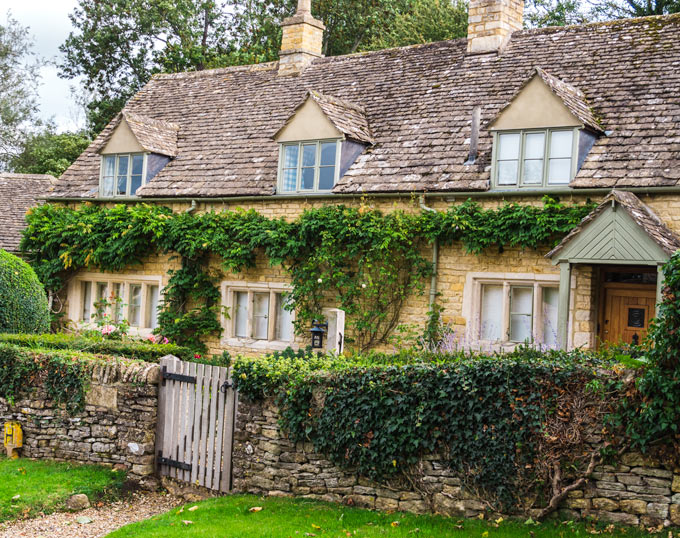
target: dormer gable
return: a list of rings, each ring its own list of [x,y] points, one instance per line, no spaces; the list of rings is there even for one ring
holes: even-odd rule
[[[539,68],[535,68],[533,73],[522,85],[512,98],[488,125],[491,130],[539,129],[561,127],[573,127],[586,128],[596,133],[602,133],[603,129],[588,103],[582,91]]]
[[[176,124],[153,119],[124,110],[112,121],[112,128],[108,135],[101,140],[96,150],[101,155],[127,153],[153,153],[172,158],[177,157],[177,139],[179,128]]]

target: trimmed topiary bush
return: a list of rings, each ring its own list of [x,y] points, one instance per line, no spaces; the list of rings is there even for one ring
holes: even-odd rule
[[[44,288],[32,268],[21,259],[5,251],[0,248],[0,332],[15,333],[39,333],[46,332],[49,328],[50,321],[48,303]]]

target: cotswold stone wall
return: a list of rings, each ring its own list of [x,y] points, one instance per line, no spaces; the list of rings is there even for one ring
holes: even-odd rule
[[[137,363],[130,365],[116,363],[94,367],[90,386],[86,394],[86,406],[82,412],[72,415],[62,406],[50,399],[44,387],[35,387],[29,395],[12,404],[0,398],[0,422],[18,421],[23,428],[24,444],[21,455],[27,457],[101,464],[127,471],[129,479],[136,481],[144,488],[157,488],[158,481],[154,474],[154,448],[157,417],[159,366],[154,364]]]
[[[309,443],[293,443],[280,432],[277,422],[279,412],[271,402],[255,403],[241,399],[237,412],[233,460],[234,490],[241,492],[279,496],[298,496],[385,510],[396,510],[420,513],[433,512],[456,516],[475,517],[489,506],[465,489],[462,479],[447,469],[436,456],[422,458],[416,478],[411,482],[379,484],[336,466],[317,453]],[[656,461],[637,454],[626,454],[618,466],[601,466],[582,490],[572,491],[557,514],[563,518],[578,519],[590,516],[600,520],[633,525],[680,524],[680,469],[668,469]]]

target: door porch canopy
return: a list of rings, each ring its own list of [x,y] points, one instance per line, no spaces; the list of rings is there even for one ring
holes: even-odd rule
[[[653,211],[631,192],[612,190],[598,206],[589,214],[553,249],[546,256],[554,264],[560,266],[560,283],[558,317],[558,333],[560,345],[564,350],[567,346],[571,272],[572,264],[651,265],[658,267],[659,275],[657,282],[657,301],[662,282],[661,267],[680,246],[680,240],[661,220]]]

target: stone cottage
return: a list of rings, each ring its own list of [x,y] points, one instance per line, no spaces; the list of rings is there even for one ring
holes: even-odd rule
[[[643,336],[654,313],[660,286],[659,268],[680,245],[680,20],[679,14],[567,27],[522,30],[523,4],[520,0],[470,0],[468,38],[339,57],[322,57],[323,24],[312,16],[309,0],[300,0],[297,14],[283,22],[283,40],[279,62],[153,77],[62,176],[51,201],[73,204],[151,203],[168,205],[178,212],[252,208],[267,216],[296,217],[303,209],[327,204],[368,205],[385,210],[442,210],[471,198],[489,209],[510,201],[538,205],[545,194],[567,202],[600,201],[600,205],[555,248],[540,251],[513,249],[472,256],[458,243],[435,251],[437,270],[430,291],[439,293],[446,321],[472,345],[510,347],[531,337],[547,346],[594,347],[600,342],[635,341]],[[292,314],[282,307],[289,284],[284,272],[261,259],[256,266],[221,282],[222,302],[232,315],[223,319],[223,335],[209,344],[210,349],[254,353],[300,344],[305,339],[292,331]],[[143,266],[113,275],[95,270],[78,273],[68,284],[69,317],[75,322],[88,321],[95,301],[112,291],[123,299],[133,329],[144,335],[157,324],[156,310],[174,260],[152,255]],[[407,301],[401,321],[423,325],[429,308],[428,291]],[[336,305],[328,304],[329,346],[337,346],[345,318]]]

